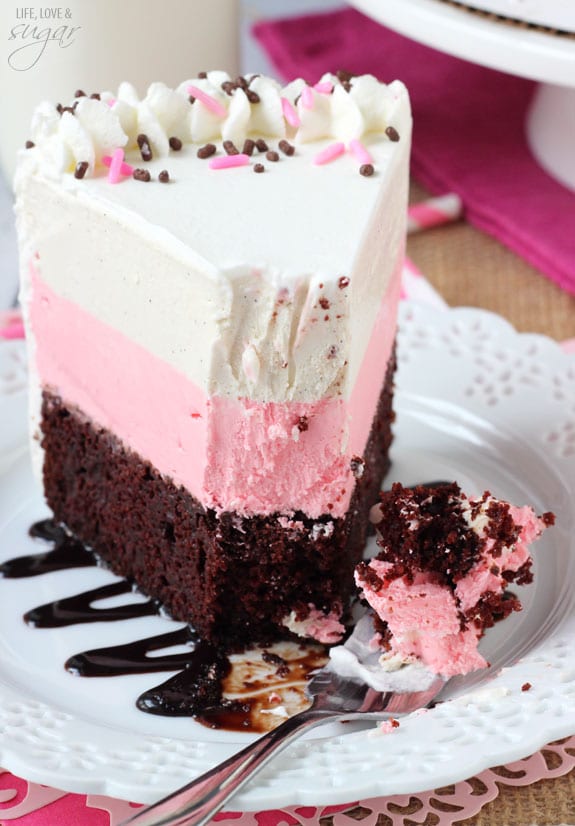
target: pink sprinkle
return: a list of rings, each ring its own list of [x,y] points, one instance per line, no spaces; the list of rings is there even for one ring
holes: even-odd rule
[[[121,168],[124,162],[124,149],[118,148],[113,152],[109,169],[108,180],[111,184],[115,184],[119,182],[122,176]]]
[[[297,129],[301,124],[300,119],[295,109],[288,99],[284,98],[281,98],[282,108],[283,114],[288,124]]]
[[[220,117],[226,117],[227,113],[226,109],[217,99],[193,85],[189,85],[187,89],[188,93],[202,103],[210,111]]]
[[[345,153],[345,146],[343,142],[337,142],[328,146],[319,152],[315,157],[313,161],[315,165],[322,165],[330,162]]]
[[[314,89],[318,92],[324,94],[331,94],[334,88],[333,84],[329,81],[325,81],[323,82],[319,82],[315,84]]]
[[[373,159],[371,155],[364,145],[357,139],[352,139],[349,143],[349,147],[350,151],[360,164],[373,164]]]
[[[314,108],[314,98],[312,90],[309,86],[305,86],[302,90],[301,95],[301,100],[302,106],[306,109],[310,110]]]
[[[109,106],[110,107],[114,106],[116,102],[117,102],[115,98],[110,98],[107,102]]]
[[[131,176],[134,170],[134,169],[129,163],[122,162],[120,169],[121,175],[126,176]],[[102,156],[102,163],[109,168],[111,168],[112,160],[113,160],[111,156]]]
[[[234,155],[228,155],[213,157],[209,162],[209,168],[214,169],[223,169],[244,166],[250,164],[250,157],[246,154],[240,154]]]
[[[0,329],[0,338],[7,340],[23,339],[25,336],[24,326],[22,321],[14,321],[1,328]]]

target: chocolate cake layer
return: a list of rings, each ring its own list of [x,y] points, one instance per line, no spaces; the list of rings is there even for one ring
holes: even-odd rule
[[[45,496],[57,520],[65,524],[77,538],[94,550],[116,574],[133,579],[141,591],[161,602],[174,619],[191,623],[205,640],[233,647],[251,641],[268,641],[287,634],[280,621],[294,609],[303,620],[311,604],[326,613],[346,603],[353,589],[353,568],[360,560],[366,537],[369,507],[376,501],[382,479],[388,467],[391,438],[393,377],[396,361],[391,358],[365,454],[358,462],[356,486],[346,518],[333,519],[328,515],[313,520],[299,512],[293,515],[290,528],[279,515],[244,517],[235,513],[207,510],[183,488],[177,486],[134,453],[124,448],[113,434],[97,426],[46,388],[43,395],[42,418]]]

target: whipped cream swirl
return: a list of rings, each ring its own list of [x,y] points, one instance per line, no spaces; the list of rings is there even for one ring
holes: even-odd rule
[[[72,173],[78,163],[88,163],[87,175],[92,175],[101,167],[103,158],[119,147],[127,152],[137,149],[137,135],[146,135],[155,157],[166,157],[170,150],[170,138],[176,137],[184,144],[202,144],[215,140],[232,141],[240,148],[247,137],[288,138],[296,143],[306,143],[324,139],[347,142],[373,132],[384,132],[389,127],[399,126],[400,114],[408,93],[401,81],[383,84],[370,74],[341,80],[341,76],[327,74],[313,87],[300,78],[283,87],[275,80],[259,75],[248,75],[239,84],[223,71],[211,71],[202,76],[184,81],[175,90],[159,82],[152,83],[142,99],[131,84],[122,82],[115,95],[104,91],[98,99],[85,96],[77,97],[70,107],[57,107],[46,101],[37,107],[32,121],[31,138],[37,149],[42,168],[53,173]],[[213,109],[194,97],[189,88],[199,90],[215,102]]]

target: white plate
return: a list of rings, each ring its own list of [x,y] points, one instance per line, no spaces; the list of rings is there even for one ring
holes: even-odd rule
[[[401,311],[400,362],[396,399],[397,419],[391,479],[406,482],[456,478],[469,493],[487,489],[516,503],[531,503],[538,512],[554,509],[558,522],[535,547],[535,584],[520,590],[525,609],[488,633],[481,646],[492,668],[449,685],[448,701],[428,712],[406,718],[390,736],[342,727],[296,744],[276,760],[233,801],[232,808],[263,810],[288,805],[335,804],[378,795],[413,793],[458,781],[492,766],[525,757],[551,740],[575,733],[575,593],[575,510],[575,361],[544,337],[519,335],[499,317],[476,310],[435,311],[408,303]],[[168,674],[82,680],[63,671],[64,659],[80,650],[134,640],[178,625],[157,617],[52,630],[30,630],[21,620],[22,613],[35,605],[111,581],[112,575],[100,569],[80,569],[27,580],[0,580],[0,764],[31,780],[78,792],[105,794],[143,802],[152,801],[228,756],[250,737],[203,728],[192,720],[152,717],[137,711],[133,704],[139,693]],[[46,513],[24,454],[0,476],[0,560],[19,555],[37,546],[27,535],[28,526]],[[0,421],[17,430],[23,414],[24,396],[17,422],[0,394]],[[0,386],[5,365],[0,347]]]

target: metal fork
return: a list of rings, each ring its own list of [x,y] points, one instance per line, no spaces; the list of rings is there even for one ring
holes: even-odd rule
[[[158,802],[137,812],[134,816],[122,822],[119,826],[201,826],[209,821],[234,794],[278,753],[299,736],[317,726],[330,722],[359,719],[376,720],[412,712],[429,705],[445,685],[444,680],[438,676],[425,691],[407,693],[379,692],[362,682],[338,675],[328,664],[311,679],[305,690],[312,702],[309,708],[292,717],[236,754],[190,783]]]

